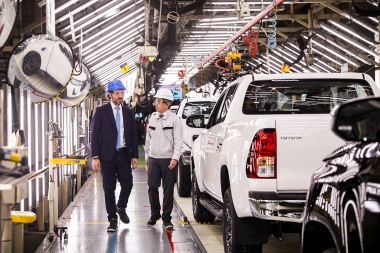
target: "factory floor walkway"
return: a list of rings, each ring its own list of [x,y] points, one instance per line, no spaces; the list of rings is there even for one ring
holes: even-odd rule
[[[50,243],[47,236],[36,252],[67,252],[74,253],[97,252],[110,252],[114,253],[119,252],[161,252],[165,253],[174,252],[206,252],[190,224],[184,224],[182,219],[183,215],[182,211],[176,203],[172,213],[172,222],[175,228],[171,231],[166,231],[162,226],[162,220],[159,220],[155,226],[151,227],[146,224],[150,216],[150,208],[147,190],[147,178],[144,166],[140,166],[133,172],[134,184],[127,208],[127,213],[132,221],[128,224],[124,224],[119,219],[119,225],[117,233],[111,233],[107,232],[108,223],[104,200],[104,193],[102,187],[101,175],[94,172],[76,196],[74,200],[60,218],[60,226],[67,227],[67,240],[64,236],[56,238]],[[118,185],[116,192],[116,196],[118,196],[120,189]],[[162,204],[162,191],[160,196]]]

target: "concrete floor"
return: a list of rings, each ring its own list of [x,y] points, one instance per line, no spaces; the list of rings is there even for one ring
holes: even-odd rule
[[[175,197],[176,201],[189,221],[204,247],[208,253],[217,253],[224,252],[223,243],[223,232],[222,223],[219,219],[210,224],[201,224],[196,222],[192,214],[192,210],[191,197],[183,198],[179,197],[175,190]],[[269,237],[268,243],[263,246],[263,253],[300,253],[300,235],[295,233],[284,233],[282,242],[273,237]]]
[[[131,220],[130,224],[124,224],[119,221],[119,228],[117,233],[106,233],[108,224],[104,201],[104,196],[100,174],[96,174],[90,177],[67,209],[60,218],[60,226],[68,227],[68,240],[57,237],[54,242],[50,243],[47,236],[35,252],[68,252],[72,253],[93,252],[160,252],[166,253],[173,252],[199,252],[218,253],[223,252],[222,222],[217,220],[210,224],[200,224],[195,221],[192,215],[191,197],[187,198],[182,198],[175,194],[175,200],[177,204],[172,212],[174,229],[171,233],[164,230],[160,219],[154,227],[145,225],[150,216],[150,208],[147,191],[145,167],[140,166],[133,172],[134,178],[134,186],[127,209],[128,214]],[[299,253],[300,242],[298,234],[284,234],[283,242],[271,237],[263,249],[263,253]],[[182,216],[186,216],[190,224],[185,226],[182,221]],[[119,186],[116,195],[118,196]],[[162,193],[160,197],[162,202]]]

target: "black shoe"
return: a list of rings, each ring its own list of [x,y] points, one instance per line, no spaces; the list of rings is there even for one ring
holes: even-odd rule
[[[107,232],[116,232],[117,230],[117,219],[114,218],[110,220],[110,224],[107,229]]]
[[[157,216],[151,216],[151,217],[147,223],[147,225],[148,225],[152,226],[156,224],[156,221],[160,219],[161,217],[161,215]]]
[[[127,224],[131,221],[130,220],[127,214],[126,213],[125,208],[120,208],[116,207],[116,210],[118,214],[120,219],[123,223]]]
[[[163,227],[164,226],[166,230],[172,230],[173,228],[173,223],[172,225],[171,221],[164,221],[163,223]]]

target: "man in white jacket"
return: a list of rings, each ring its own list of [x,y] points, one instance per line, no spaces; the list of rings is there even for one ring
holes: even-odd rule
[[[170,111],[169,108],[173,101],[173,96],[170,90],[161,88],[155,95],[155,104],[156,112],[152,114],[149,120],[149,127],[146,135],[145,148],[145,155],[146,165],[148,169],[148,187],[149,199],[151,207],[151,217],[147,223],[148,225],[153,226],[162,217],[163,222],[163,226],[169,230],[173,228],[171,213],[173,208],[174,192],[174,186],[177,178],[178,162],[180,155],[182,140],[182,123],[178,116]],[[159,198],[159,193],[158,189],[161,184],[161,178],[163,183],[163,190],[164,194],[163,201],[162,216],[160,212],[161,208]]]

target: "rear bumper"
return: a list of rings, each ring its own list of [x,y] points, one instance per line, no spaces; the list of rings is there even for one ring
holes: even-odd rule
[[[257,218],[261,219],[278,221],[291,222],[301,223],[303,219],[303,215],[306,198],[307,193],[287,193],[265,192],[249,192],[249,204],[252,215]]]

